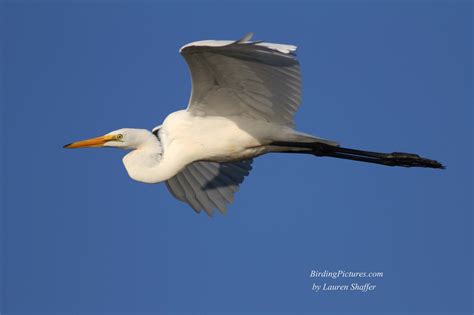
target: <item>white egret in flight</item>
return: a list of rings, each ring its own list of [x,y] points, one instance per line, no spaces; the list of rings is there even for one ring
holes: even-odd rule
[[[190,69],[192,80],[192,92],[187,109],[174,112],[167,116],[163,123],[152,130],[126,128],[117,130],[100,137],[68,144],[64,148],[99,147],[116,147],[131,151],[122,159],[130,178],[147,183],[165,182],[170,192],[178,199],[187,203],[197,212],[205,210],[210,216],[215,208],[224,213],[228,203],[232,202],[239,185],[250,172],[253,158],[271,152],[300,153],[311,154],[319,157],[326,156],[392,166],[444,168],[439,162],[423,158],[415,154],[401,153],[380,153],[343,148],[333,141],[323,139],[294,130],[293,117],[301,101],[301,87],[300,66],[295,54],[296,46],[255,41],[251,41],[252,33],[237,41],[211,40],[194,42],[183,46],[180,50]]]

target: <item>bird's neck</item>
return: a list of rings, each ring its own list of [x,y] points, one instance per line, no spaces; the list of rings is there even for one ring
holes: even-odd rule
[[[146,183],[157,183],[165,181],[169,179],[178,173],[182,169],[182,165],[176,161],[172,161],[163,155],[163,151],[159,142],[157,140],[146,144],[130,152],[123,158],[123,162],[130,177],[135,180]]]

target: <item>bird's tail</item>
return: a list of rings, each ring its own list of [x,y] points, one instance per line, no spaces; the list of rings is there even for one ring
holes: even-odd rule
[[[445,168],[440,162],[422,157],[416,154],[399,152],[385,153],[359,150],[341,147],[337,144],[326,141],[322,141],[318,140],[311,142],[301,142],[275,141],[271,143],[272,146],[284,148],[283,150],[277,150],[280,152],[312,154],[319,157],[323,157],[325,156],[343,159],[352,160],[369,163],[379,164],[389,166],[416,167],[443,169]]]

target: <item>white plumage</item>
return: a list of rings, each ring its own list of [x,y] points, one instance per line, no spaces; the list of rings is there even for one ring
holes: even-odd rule
[[[393,158],[388,161],[372,161],[368,159],[378,153],[354,150],[349,156],[344,157],[337,150],[344,152],[351,149],[338,148],[337,143],[295,131],[293,117],[301,101],[301,85],[300,66],[295,54],[296,46],[255,41],[250,41],[253,34],[249,33],[238,41],[207,40],[190,43],[179,49],[190,69],[192,80],[192,92],[187,109],[172,113],[151,132],[143,129],[120,129],[99,137],[66,145],[67,148],[110,146],[131,150],[123,159],[126,170],[133,179],[147,183],[165,182],[171,193],[178,199],[187,203],[197,212],[205,210],[210,216],[215,208],[225,213],[227,204],[233,201],[234,194],[250,171],[253,157],[270,152],[286,152],[311,153],[320,156],[327,155],[386,165],[421,166],[401,164]],[[354,158],[354,152],[364,157]]]
[[[293,126],[293,114],[297,109],[301,100],[301,82],[299,62],[292,52],[296,51],[296,46],[269,43],[244,41],[240,40],[236,42],[224,41],[202,41],[189,44],[179,50],[186,60],[190,69],[192,78],[192,92],[188,107],[188,111],[195,115],[212,115],[226,117],[243,117],[289,126]]]

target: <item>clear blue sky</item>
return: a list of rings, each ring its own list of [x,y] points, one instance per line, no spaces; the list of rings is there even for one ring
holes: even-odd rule
[[[165,314],[224,312],[235,314],[340,312],[368,314],[372,312],[470,314],[472,297],[473,124],[472,1],[333,2],[187,3],[77,1],[69,4],[2,1],[1,8],[2,79],[1,98],[2,219],[1,234],[2,247],[1,314],[135,314],[142,312]],[[161,123],[168,113],[186,107],[190,89],[188,70],[177,49],[187,42],[204,39],[235,39],[252,30],[258,39],[298,45],[303,77],[303,103],[296,117],[297,129],[341,142],[345,146],[373,150],[415,152],[444,162],[446,170],[392,168],[310,156],[270,155],[259,158],[226,216],[196,215],[188,206],[174,199],[163,185],[144,185],[128,178],[121,162],[124,151],[107,149],[65,150],[61,146],[70,141],[103,134],[122,127],[151,128]],[[373,293],[312,293],[309,270],[383,271],[385,275]]]

